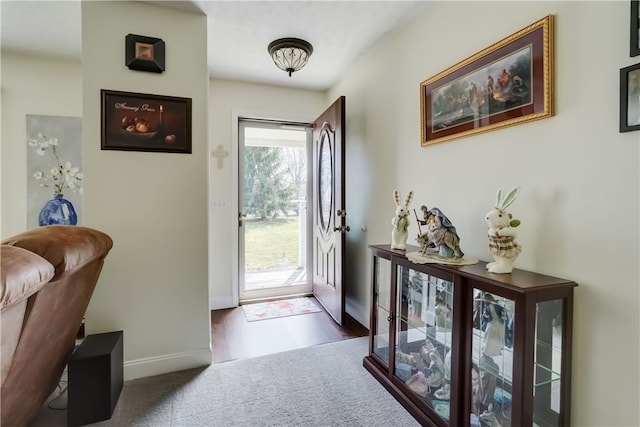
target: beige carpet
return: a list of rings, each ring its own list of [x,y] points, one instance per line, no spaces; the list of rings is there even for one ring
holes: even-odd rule
[[[362,358],[366,355],[368,338],[364,337],[275,354],[212,365],[208,367],[133,380],[125,382],[123,390],[111,420],[94,424],[92,426],[137,426],[170,427],[235,426],[419,426],[411,416],[362,366]],[[66,427],[66,413],[43,410],[33,427]]]

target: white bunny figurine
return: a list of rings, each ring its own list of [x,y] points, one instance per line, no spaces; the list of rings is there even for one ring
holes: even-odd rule
[[[515,240],[516,236],[516,232],[514,228],[520,225],[520,221],[516,219],[512,219],[512,215],[506,211],[506,208],[514,202],[521,188],[515,187],[503,200],[502,195],[502,189],[498,190],[496,204],[495,208],[488,212],[485,219],[488,226],[489,252],[494,258],[495,262],[490,262],[485,266],[489,272],[496,273],[511,273],[513,269],[513,263],[521,252],[522,248]]]
[[[391,249],[406,250],[406,242],[408,237],[409,217],[409,208],[408,208],[413,196],[413,191],[410,191],[407,196],[404,205],[400,205],[400,194],[398,190],[394,190],[393,194],[396,207],[395,215],[391,222],[393,227],[392,230],[392,238]]]

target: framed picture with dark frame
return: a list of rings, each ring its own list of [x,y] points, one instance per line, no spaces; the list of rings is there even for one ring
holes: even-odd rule
[[[101,89],[101,149],[108,150],[141,151],[175,153],[192,153],[192,120],[191,116],[192,100],[188,98],[126,92]]]
[[[632,57],[640,55],[640,0],[631,0],[630,27],[630,56]]]
[[[640,63],[620,69],[620,132],[624,132],[640,130]]]
[[[128,68],[134,70],[162,73],[165,69],[165,44],[163,40],[158,38],[144,36],[133,34],[128,34],[125,38],[125,63]]]
[[[427,146],[433,144],[552,116],[554,112],[554,15],[549,15],[540,20],[428,79],[420,83],[421,115],[421,146]]]

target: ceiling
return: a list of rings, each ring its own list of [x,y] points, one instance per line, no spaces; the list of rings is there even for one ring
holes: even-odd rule
[[[427,1],[212,1],[195,0],[191,1],[142,1],[146,3],[205,14],[208,22],[208,67],[210,77],[229,79],[290,87],[320,90],[327,89],[346,73],[351,65],[394,30],[405,23],[428,5]],[[2,48],[70,58],[81,58],[81,22],[80,1],[28,1],[0,0]],[[301,38],[313,44],[314,50],[306,67],[290,76],[273,65],[266,46],[272,41],[283,37]],[[162,38],[162,34],[142,34],[148,36]],[[65,23],[52,27],[51,22]]]

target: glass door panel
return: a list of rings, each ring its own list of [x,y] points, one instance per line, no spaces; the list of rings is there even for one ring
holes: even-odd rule
[[[406,266],[399,265],[397,271],[397,305],[399,309],[396,327],[396,341],[394,374],[421,400],[446,421],[450,416],[450,404],[451,358],[452,336],[451,324],[453,312],[453,282],[418,271]]]
[[[375,301],[374,305],[375,309],[375,321],[373,335],[373,352],[383,360],[388,363],[389,357],[389,323],[391,319],[391,303],[390,296],[391,270],[391,261],[377,256],[375,259],[374,295]]]
[[[511,398],[513,374],[513,327],[515,319],[514,301],[494,294],[474,289],[473,314],[472,354],[471,381],[471,425],[484,423],[490,425],[511,426]]]
[[[241,119],[239,123],[239,192],[238,196],[239,222],[238,232],[239,250],[239,269],[238,276],[240,301],[308,293],[312,291],[310,275],[306,273],[310,258],[309,219],[311,213],[307,206],[310,183],[307,166],[310,154],[311,130],[303,125],[285,125],[273,122],[264,122]]]
[[[562,366],[562,342],[563,301],[559,299],[537,303],[536,318],[534,365],[534,425],[545,426],[559,426],[560,422]]]

